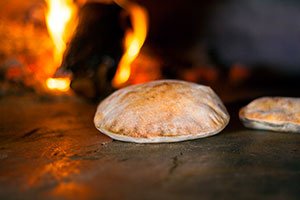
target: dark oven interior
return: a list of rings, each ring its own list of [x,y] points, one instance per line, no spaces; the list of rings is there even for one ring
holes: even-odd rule
[[[131,73],[129,79],[124,86],[163,78],[184,80],[209,85],[229,98],[237,93],[242,93],[246,89],[260,95],[260,91],[270,95],[281,90],[281,95],[298,95],[291,91],[297,89],[293,82],[299,77],[300,49],[298,43],[300,30],[298,24],[300,4],[295,1],[280,2],[264,1],[266,2],[250,1],[241,2],[232,0],[224,1],[165,1],[161,2],[144,0],[137,0],[133,2],[147,10],[148,20],[148,27],[146,39],[137,56],[131,64]],[[2,3],[1,26],[0,32],[2,41],[1,58],[1,80],[3,91],[10,91],[23,86],[27,89],[40,91],[41,83],[54,74],[63,75],[72,72],[71,87],[76,93],[87,98],[96,99],[103,98],[117,88],[123,86],[114,87],[112,81],[122,56],[125,52],[124,39],[127,30],[134,28],[128,10],[118,2],[102,1],[71,1],[78,9],[76,16],[78,22],[66,43],[66,47],[63,58],[59,64],[54,62],[53,43],[49,37],[46,20],[47,6],[43,0],[34,0],[26,2],[15,0]]]

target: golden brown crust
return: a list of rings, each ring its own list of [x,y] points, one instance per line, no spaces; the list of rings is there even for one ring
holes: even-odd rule
[[[300,99],[296,98],[273,97],[264,97],[255,100],[245,107],[240,111],[240,116],[248,119],[259,120],[263,120],[269,122],[288,122],[293,123],[300,124]]]
[[[227,125],[229,118],[225,107],[215,93],[208,87],[182,81],[168,80],[160,80],[138,85],[131,86],[117,91],[99,104],[94,121],[97,128],[103,132],[109,135],[109,133],[134,138],[171,138],[183,136],[188,136],[185,138],[195,137],[203,135],[209,136],[215,134],[221,130]]]
[[[300,129],[300,98],[274,97],[263,97],[253,101],[246,106],[240,110],[239,115],[242,120],[248,120],[248,127],[253,128],[259,128],[258,122],[266,124],[271,128],[268,128],[273,130],[288,131],[296,131]],[[254,125],[249,124],[249,121],[254,121],[257,123]],[[293,126],[291,129],[291,125]]]

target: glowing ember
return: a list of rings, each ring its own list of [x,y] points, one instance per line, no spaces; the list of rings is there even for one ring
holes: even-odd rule
[[[121,87],[129,79],[131,71],[131,64],[137,56],[145,40],[147,34],[148,26],[148,15],[146,10],[142,7],[133,3],[129,3],[128,1],[115,1],[126,10],[129,12],[131,18],[132,26],[132,30],[128,30],[125,35],[125,39],[124,44],[125,51],[121,59],[116,73],[112,83],[114,87]]]
[[[58,90],[64,92],[65,92],[69,90],[70,80],[69,78],[50,78],[48,79],[47,79],[46,83],[47,87],[51,90]]]
[[[70,37],[73,32],[74,28],[76,24],[75,16],[77,12],[77,8],[73,1],[74,0],[46,0],[48,8],[46,15],[46,22],[49,33],[55,47],[53,52],[54,56],[54,64],[53,69],[47,69],[53,73],[54,73],[57,68],[61,63],[63,54],[66,47],[66,43]],[[59,78],[55,79],[53,78],[49,78],[46,84],[49,89],[54,89],[64,91],[68,91],[70,81],[69,78]]]

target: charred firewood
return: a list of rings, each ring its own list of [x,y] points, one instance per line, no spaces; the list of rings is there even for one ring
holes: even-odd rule
[[[81,9],[79,13],[79,21],[75,33],[72,38],[66,49],[60,71],[68,70],[72,72],[73,76],[71,84],[71,88],[78,94],[88,98],[100,98],[105,96],[112,91],[111,81],[114,75],[123,52],[123,38],[126,27],[124,11],[121,7],[116,4],[90,3],[86,3]]]

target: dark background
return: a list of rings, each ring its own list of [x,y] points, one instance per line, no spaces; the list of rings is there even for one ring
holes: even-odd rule
[[[196,1],[188,0],[184,1],[176,0],[155,1],[145,0],[136,0],[148,9],[150,17],[150,29],[146,44],[152,46],[165,54],[170,56],[184,59],[196,65],[200,63],[207,62],[221,63],[228,67],[237,62],[244,64],[250,67],[268,68],[288,74],[300,74],[300,2],[293,0],[282,1],[276,0],[264,0],[266,1],[252,0],[202,1]]]

